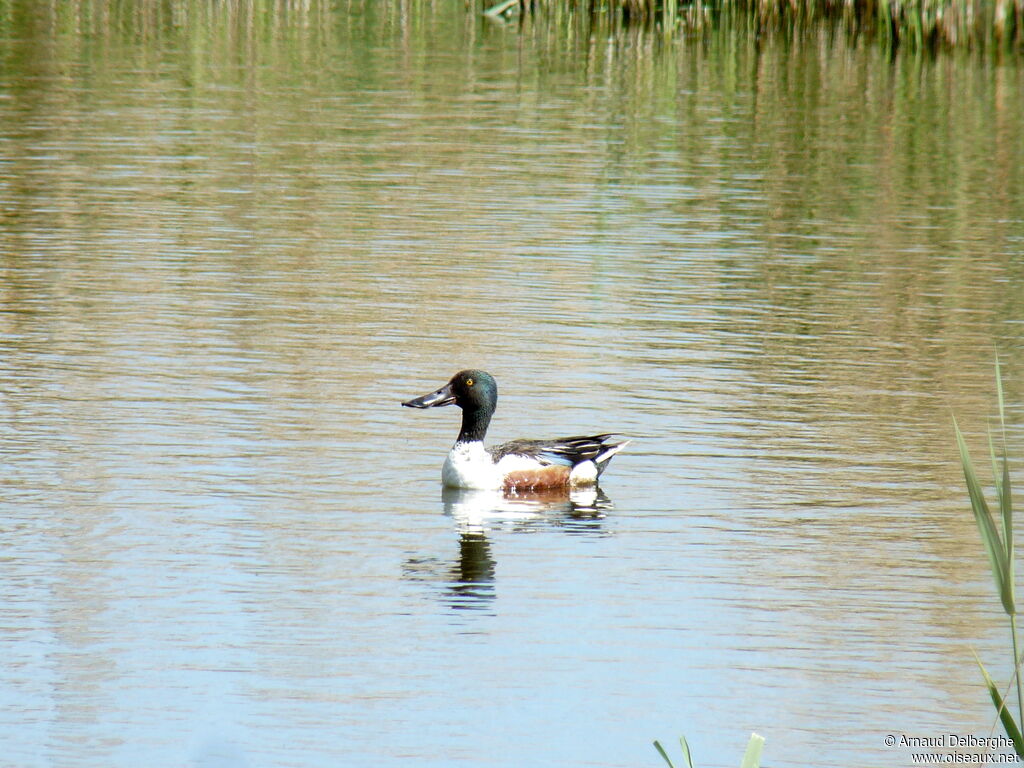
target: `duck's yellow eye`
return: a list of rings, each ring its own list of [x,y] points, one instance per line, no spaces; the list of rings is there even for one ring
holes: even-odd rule
[[[466,382],[465,382],[467,386],[473,386],[474,384],[474,379],[472,378],[467,378]]]

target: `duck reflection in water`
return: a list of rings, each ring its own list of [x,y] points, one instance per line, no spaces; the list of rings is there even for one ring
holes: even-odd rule
[[[585,488],[569,490],[562,488],[526,491],[476,490],[443,487],[442,500],[445,513],[453,518],[460,531],[485,531],[489,529],[503,529],[524,530],[546,527],[563,527],[574,532],[601,532],[601,521],[612,504],[606,494],[596,485]]]
[[[457,558],[452,563],[436,557],[413,557],[406,560],[403,567],[404,579],[438,585],[441,589],[442,602],[454,610],[483,610],[489,607],[495,597],[495,561],[491,553],[491,544],[483,530],[464,530],[459,532],[459,545]]]
[[[447,586],[448,597],[447,601],[450,607],[457,610],[478,610],[487,607],[495,598],[494,578],[495,574],[495,561],[491,553],[491,546],[484,532],[460,532],[458,559],[451,570],[451,580]]]
[[[496,564],[488,534],[506,531],[523,533],[553,528],[576,534],[602,535],[602,520],[611,503],[607,496],[597,488],[569,492],[565,489],[523,492],[487,491],[446,488],[442,490],[442,502],[445,513],[454,519],[459,537],[458,555],[453,563],[446,565],[434,558],[410,558],[404,566],[405,577],[413,580],[443,584],[443,603],[455,610],[487,610],[496,597],[495,576]]]

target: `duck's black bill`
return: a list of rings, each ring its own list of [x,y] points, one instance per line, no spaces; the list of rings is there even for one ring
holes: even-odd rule
[[[455,403],[456,399],[449,384],[434,392],[402,403],[403,406],[423,409],[433,407],[447,406]]]

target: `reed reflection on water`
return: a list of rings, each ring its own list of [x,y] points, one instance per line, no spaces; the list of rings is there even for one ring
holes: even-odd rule
[[[956,461],[949,416],[954,410],[978,451],[993,404],[992,347],[1004,361],[1011,456],[1021,456],[1023,225],[1022,69],[1011,61],[895,56],[827,32],[758,40],[726,26],[672,46],[640,29],[605,38],[562,35],[545,23],[498,29],[449,6],[391,3],[222,4],[147,3],[136,7],[70,2],[0,12],[0,520],[5,534],[0,739],[14,766],[257,765],[479,765],[633,765],[656,758],[649,741],[685,731],[702,765],[734,764],[751,729],[767,735],[766,762],[779,767],[814,763],[907,765],[907,754],[883,746],[884,734],[988,733],[992,716],[970,656],[973,647],[1001,680],[1002,627]],[[595,498],[508,498],[438,490],[439,468],[456,430],[450,420],[410,420],[398,402],[461,367],[486,367],[503,383],[493,440],[616,430],[632,437]]]

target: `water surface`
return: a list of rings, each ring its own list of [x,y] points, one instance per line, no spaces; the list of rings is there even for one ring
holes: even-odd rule
[[[1011,419],[1010,454],[1022,456],[1024,276],[1024,81],[1014,62],[897,56],[829,34],[757,42],[729,28],[667,46],[656,33],[566,38],[544,23],[498,28],[443,4],[312,4],[250,16],[245,9],[145,6],[133,16],[103,4],[12,10],[0,23],[0,514],[5,544],[0,580],[4,759],[16,766],[629,766],[658,764],[649,741],[687,734],[700,766],[736,765],[750,730],[767,736],[766,765],[910,765],[909,750],[884,746],[885,735],[990,734],[994,720],[970,650],[1006,680],[1007,635],[959,474],[949,418],[955,411],[977,452],[995,406],[992,357],[1001,352]],[[455,409],[412,412],[398,405],[471,365],[494,373],[502,393],[492,440],[618,430],[636,439],[612,464],[598,497],[504,501],[440,490],[440,464],[459,427]]]

